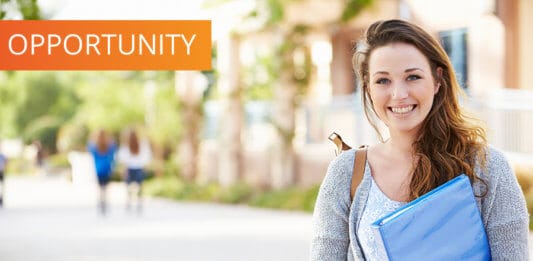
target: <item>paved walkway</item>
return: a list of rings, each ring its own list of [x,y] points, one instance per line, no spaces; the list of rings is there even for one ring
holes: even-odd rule
[[[59,177],[26,178],[22,177],[9,177],[6,182],[6,200],[4,208],[0,210],[0,260],[55,260],[111,260],[115,261],[132,260],[307,260],[311,225],[311,214],[265,210],[246,207],[199,203],[180,203],[157,199],[148,199],[141,215],[125,210],[125,190],[122,184],[111,184],[109,189],[111,205],[109,214],[103,218],[96,210],[96,190],[94,184],[73,184]]]
[[[109,192],[111,205],[109,214],[103,218],[96,210],[96,186],[88,181],[72,183],[60,177],[9,177],[6,181],[5,207],[0,210],[0,260],[12,261],[53,260],[97,260],[123,261],[130,260],[273,260],[308,260],[308,250],[311,233],[311,214],[257,209],[247,207],[200,203],[186,203],[155,199],[146,199],[144,211],[139,215],[135,212],[125,211],[125,187],[120,183],[110,184]],[[531,259],[533,261],[533,233],[530,239]]]

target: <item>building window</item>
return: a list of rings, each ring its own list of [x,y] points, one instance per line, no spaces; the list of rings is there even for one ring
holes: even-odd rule
[[[439,32],[439,37],[442,45],[444,49],[450,58],[456,74],[459,83],[463,88],[467,88],[468,79],[467,60],[467,28],[458,28],[460,29],[455,29],[443,31]]]

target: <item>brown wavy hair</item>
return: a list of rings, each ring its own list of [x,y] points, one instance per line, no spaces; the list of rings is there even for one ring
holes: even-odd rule
[[[487,143],[485,131],[478,120],[465,114],[459,104],[459,94],[464,95],[455,76],[454,70],[446,53],[437,40],[419,26],[406,21],[394,19],[372,23],[367,30],[362,40],[357,44],[352,61],[358,77],[358,83],[362,90],[362,100],[366,117],[377,132],[383,143],[383,138],[374,120],[376,115],[369,91],[369,79],[368,62],[373,50],[386,45],[399,42],[409,44],[417,48],[427,59],[436,83],[440,83],[440,87],[435,97],[429,113],[423,122],[413,145],[414,157],[418,161],[413,163],[413,172],[410,183],[409,199],[413,200],[455,177],[463,173],[469,177],[471,182],[480,181],[486,186],[486,182],[473,173],[475,166],[479,163],[481,167],[485,166],[485,155]],[[437,74],[437,68],[442,68],[442,75]]]

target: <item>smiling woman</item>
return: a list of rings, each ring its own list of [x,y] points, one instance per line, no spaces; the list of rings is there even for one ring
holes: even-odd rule
[[[386,125],[391,137],[367,148],[363,176],[351,202],[350,186],[356,158],[354,150],[345,151],[332,161],[321,185],[314,212],[314,236],[311,249],[311,260],[382,260],[393,259],[379,241],[372,226],[375,221],[464,173],[468,178],[476,196],[476,201],[488,239],[492,260],[528,260],[528,215],[523,194],[507,161],[501,152],[487,144],[484,129],[474,124],[471,118],[467,117],[459,105],[458,96],[461,91],[452,66],[444,50],[432,36],[417,25],[401,20],[376,21],[368,28],[353,57],[354,68],[357,73],[365,114],[379,134],[374,115]],[[440,251],[428,251],[444,253],[450,258],[441,260],[474,260],[456,255],[465,249],[448,249],[443,245]],[[420,259],[439,260],[437,256],[425,256]],[[454,233],[450,233],[448,241],[454,240]],[[453,216],[457,213],[445,213]]]

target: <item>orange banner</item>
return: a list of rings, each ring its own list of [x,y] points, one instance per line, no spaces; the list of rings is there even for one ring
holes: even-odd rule
[[[0,21],[0,70],[207,70],[211,69],[211,21],[205,20],[148,20],[108,21],[101,20],[81,21],[51,20],[31,21]]]

